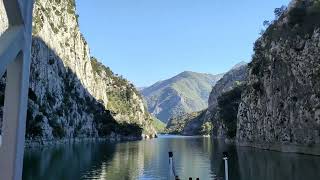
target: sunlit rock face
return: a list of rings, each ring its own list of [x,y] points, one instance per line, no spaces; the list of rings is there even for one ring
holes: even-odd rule
[[[282,16],[269,27],[261,38],[255,43],[253,60],[249,67],[249,72],[247,86],[242,96],[242,102],[239,106],[237,139],[240,144],[249,145],[271,149],[276,149],[283,150],[286,145],[302,145],[310,147],[318,147],[320,143],[320,50],[320,5],[319,1],[296,1],[290,5],[289,12],[284,12]],[[320,153],[319,150],[314,153]]]
[[[27,122],[27,138],[31,140],[39,140],[48,141],[58,139],[80,138],[108,136],[113,132],[117,134],[122,129],[117,127],[119,123],[124,123],[123,128],[127,125],[138,124],[134,127],[140,131],[131,128],[132,132],[128,131],[122,135],[127,135],[142,136],[138,133],[151,134],[155,134],[155,131],[151,124],[151,119],[145,107],[142,99],[139,93],[131,83],[120,76],[116,75],[109,69],[90,56],[90,51],[87,43],[79,30],[78,15],[76,15],[75,0],[36,0],[34,4],[33,21],[32,59],[29,95],[29,104]],[[4,15],[1,10],[0,19],[2,30]],[[142,128],[141,133],[139,128]]]
[[[5,8],[2,0],[0,3],[0,37],[1,35],[8,27],[8,20]]]

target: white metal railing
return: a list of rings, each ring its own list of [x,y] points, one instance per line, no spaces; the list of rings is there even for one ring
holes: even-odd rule
[[[29,84],[31,44],[32,38],[32,20],[33,0],[1,0],[5,8],[8,19],[9,27],[0,37],[0,76],[7,72],[3,118],[2,133],[2,141],[0,145],[0,180],[20,180],[22,177],[23,160],[25,135],[25,124],[27,108],[28,88]]]

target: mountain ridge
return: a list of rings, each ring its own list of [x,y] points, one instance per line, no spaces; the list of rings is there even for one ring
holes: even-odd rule
[[[222,76],[223,74],[214,75],[206,73],[201,73],[190,71],[184,71],[171,78],[165,80],[159,81],[152,85],[142,90],[141,92],[147,104],[149,112],[154,115],[159,119],[166,123],[171,117],[182,114],[188,112],[199,111],[205,109],[207,106],[207,99],[209,95],[211,89],[215,84]]]
[[[208,101],[208,108],[205,110],[199,112],[195,112],[189,113],[170,119],[167,125],[168,132],[179,133],[185,135],[209,135],[213,131],[215,135],[218,130],[219,132],[223,130],[223,125],[218,118],[216,118],[218,102],[218,98],[223,94],[231,90],[235,87],[244,82],[246,78],[247,70],[247,63],[243,62],[239,62],[234,66],[227,72],[223,76],[215,85],[212,89],[209,96]]]

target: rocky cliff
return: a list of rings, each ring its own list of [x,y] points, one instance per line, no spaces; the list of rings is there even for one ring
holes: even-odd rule
[[[202,126],[197,124],[201,124],[203,122],[198,118],[203,117],[199,115],[206,111],[204,109],[204,111],[189,113],[188,113],[171,118],[168,122],[166,126],[166,132],[170,134],[190,135],[194,135],[198,134],[199,128]],[[194,125],[196,122],[196,127],[189,129],[186,132],[185,128],[187,124],[191,123],[192,121]]]
[[[154,134],[155,132],[151,124],[151,118],[145,107],[142,99],[139,93],[132,84],[123,78],[115,75],[111,70],[100,63],[94,58],[90,57],[90,51],[87,43],[79,30],[78,19],[76,12],[74,0],[36,0],[34,5],[33,22],[32,61],[29,94],[29,104],[27,122],[27,139],[34,140],[49,141],[59,139],[81,138],[94,137],[114,137],[118,134],[126,136],[141,136],[142,132],[146,134]]]
[[[316,0],[303,0],[292,2],[287,10],[280,12],[277,20],[272,23],[260,39],[256,41],[254,49],[255,53],[252,61],[249,66],[249,72],[247,85],[242,96],[242,102],[239,108],[238,117],[237,140],[239,144],[277,150],[320,154],[320,58],[320,2]]]
[[[218,97],[222,95],[224,93],[233,89],[233,88],[246,80],[247,70],[247,63],[243,62],[241,62],[236,65],[221,78],[212,89],[211,93],[210,94],[208,102],[208,106],[209,110],[211,110],[217,106],[218,100],[217,102]]]
[[[167,123],[170,118],[188,113],[202,110],[207,108],[208,104],[206,103],[212,88],[215,84],[222,76],[223,74],[215,75],[185,71],[172,78],[159,82],[149,87],[145,88],[141,91],[147,103],[149,112],[165,123]]]
[[[229,92],[233,90],[236,87],[240,86],[245,82],[247,75],[247,68],[248,68],[246,63],[242,63],[234,67],[222,77],[213,88],[210,95],[208,102],[209,106],[205,116],[205,122],[210,122],[213,124],[213,128],[212,135],[217,138],[223,138],[227,137],[227,131],[225,123],[223,121],[220,116],[221,115],[220,111],[223,111],[222,103],[222,99],[225,101],[234,99],[232,97],[228,98],[227,98],[230,93]],[[221,102],[219,107],[219,98],[221,98]],[[234,121],[236,124],[236,117]],[[232,104],[232,102],[231,101],[228,103]],[[232,114],[232,112],[229,113]]]

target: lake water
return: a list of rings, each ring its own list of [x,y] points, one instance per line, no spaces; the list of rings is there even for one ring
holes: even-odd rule
[[[168,162],[168,152],[173,150],[174,156],[174,162],[177,173],[182,180],[192,177],[194,178],[198,177],[202,180],[213,179],[223,179],[224,169],[224,164],[222,158],[222,152],[227,150],[230,154],[229,165],[230,176],[230,180],[320,180],[320,156],[314,156],[265,151],[252,148],[241,148],[229,145],[226,145],[222,142],[214,141],[209,138],[196,137],[162,136],[157,139],[132,142],[110,143],[82,143],[70,145],[64,145],[47,148],[26,150],[25,155],[23,177],[24,180],[75,180],[79,179],[88,180],[94,179],[105,180],[163,180],[167,180],[169,171]]]

